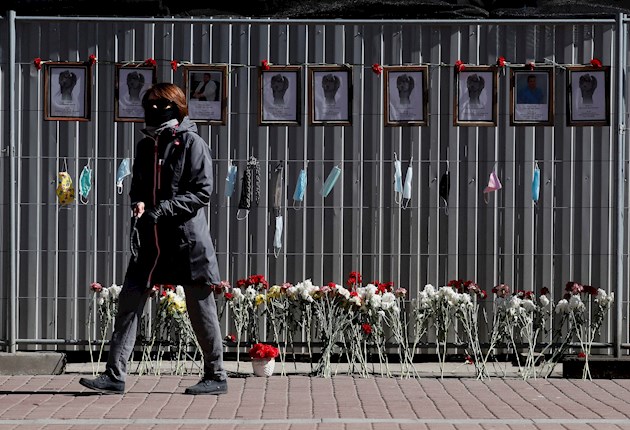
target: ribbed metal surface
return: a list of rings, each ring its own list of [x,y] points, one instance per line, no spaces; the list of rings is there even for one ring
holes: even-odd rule
[[[452,278],[472,279],[488,290],[500,282],[525,291],[550,287],[556,301],[569,279],[627,294],[627,244],[623,255],[625,279],[616,280],[615,233],[616,127],[566,127],[566,71],[556,66],[554,127],[513,127],[509,125],[509,76],[499,75],[498,127],[453,127],[454,61],[483,65],[494,64],[499,55],[514,63],[548,59],[560,64],[586,64],[594,57],[611,66],[612,124],[616,124],[616,25],[613,21],[569,24],[540,21],[516,24],[457,22],[282,22],[210,20],[104,21],[17,19],[16,120],[17,267],[10,267],[10,180],[2,184],[0,339],[8,339],[9,280],[12,269],[17,272],[17,339],[85,339],[90,282],[121,284],[129,256],[129,179],[121,196],[116,192],[115,175],[122,157],[132,157],[142,124],[114,122],[114,62],[158,59],[158,80],[183,84],[182,70],[172,71],[171,59],[196,63],[226,63],[229,68],[229,117],[227,126],[200,125],[200,133],[210,144],[215,161],[215,191],[208,215],[223,277],[231,282],[255,273],[265,274],[272,283],[295,282],[311,277],[315,283],[343,282],[350,271],[359,270],[366,280],[392,281],[412,292],[428,283],[442,285]],[[31,60],[85,61],[93,52],[99,60],[93,68],[92,120],[84,123],[43,121],[43,73],[34,68]],[[373,63],[385,65],[429,64],[429,126],[420,127],[383,127],[383,79],[370,71]],[[258,126],[257,67],[264,58],[275,64],[303,65],[301,126]],[[352,126],[308,126],[307,75],[308,65],[346,63],[353,65]],[[240,184],[231,200],[223,196],[229,159],[239,167],[239,180],[250,154],[261,162],[261,202],[245,220],[236,220]],[[94,169],[94,185],[88,203],[59,208],[55,194],[56,174],[66,162],[75,184],[89,159]],[[284,246],[277,258],[273,252],[274,217],[271,209],[270,172],[279,161],[285,166],[284,214]],[[412,199],[406,210],[393,203],[393,155],[414,168]],[[0,137],[8,136],[7,38],[1,38]],[[292,196],[300,168],[309,167],[304,209],[292,209]],[[448,167],[452,175],[448,214],[439,200],[438,181]],[[341,179],[327,198],[318,194],[324,180],[334,165],[342,167]],[[494,164],[504,186],[485,203],[482,193]],[[541,168],[541,198],[536,206],[531,199],[531,182],[535,160]],[[602,342],[613,342],[613,315],[602,331]],[[8,179],[10,157],[3,151],[0,173]],[[7,34],[7,20],[0,22],[1,34]],[[628,342],[627,323],[621,341]],[[622,317],[629,312],[625,301]]]

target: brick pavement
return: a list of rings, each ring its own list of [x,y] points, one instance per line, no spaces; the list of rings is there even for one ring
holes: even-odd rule
[[[481,381],[469,376],[454,376],[449,372],[444,380],[430,375],[415,379],[384,378],[379,376],[364,378],[341,375],[328,379],[311,377],[300,373],[262,378],[252,376],[230,377],[228,394],[220,396],[189,396],[183,394],[184,388],[197,382],[196,376],[129,376],[125,395],[102,395],[89,391],[77,383],[83,373],[66,373],[58,376],[0,376],[0,429],[190,429],[339,430],[453,429],[462,430],[491,429],[630,429],[630,380],[595,380],[591,382],[557,377],[525,381],[511,376]]]

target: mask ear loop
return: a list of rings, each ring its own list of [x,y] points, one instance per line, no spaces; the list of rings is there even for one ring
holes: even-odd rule
[[[79,201],[83,204],[87,204],[89,201],[89,199],[84,197],[82,193],[80,191],[79,196]],[[89,168],[91,158],[88,158],[88,160],[82,171],[82,175],[84,170],[86,166],[87,167]],[[81,183],[79,180],[79,187],[81,187]],[[91,182],[91,174],[90,176],[90,184]]]
[[[307,190],[304,190],[304,194],[302,200],[298,202],[297,207],[296,204],[296,200],[293,199],[292,206],[293,209],[297,211],[302,210],[305,206],[305,201],[304,203],[305,197],[305,191]],[[307,172],[307,171],[309,160],[306,160],[304,164],[304,170],[306,176]]]

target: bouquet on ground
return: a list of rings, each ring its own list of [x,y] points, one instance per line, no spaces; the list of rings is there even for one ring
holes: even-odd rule
[[[103,287],[99,282],[93,282],[90,286],[93,296],[88,314],[91,315],[95,308],[98,314],[100,343],[97,364],[101,359],[107,333],[115,318],[118,310],[118,298],[122,287],[113,283],[109,288]],[[88,343],[90,347],[90,356],[93,368],[93,374],[98,373],[93,359],[91,347],[91,337],[92,331],[90,326],[92,320],[91,316],[88,320]]]

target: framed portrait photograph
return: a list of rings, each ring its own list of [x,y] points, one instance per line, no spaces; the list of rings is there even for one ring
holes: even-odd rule
[[[423,125],[428,125],[428,99],[427,95],[428,79],[428,66],[392,66],[390,67],[384,67],[384,76],[385,80],[384,89],[384,122],[385,126]]]
[[[568,75],[567,120],[569,126],[608,126],[610,123],[610,67],[605,67],[597,68],[590,66],[567,66]]]
[[[554,76],[553,69],[549,67],[541,67],[534,70],[524,68],[514,69],[510,69],[510,98],[511,102],[510,119],[510,125],[515,126],[523,125],[526,126],[552,126],[554,123]]]
[[[144,122],[144,110],[142,104],[142,99],[145,93],[153,84],[157,82],[157,73],[155,67],[141,63],[117,63],[115,66],[115,91],[114,120],[118,122]]]
[[[91,116],[91,86],[92,78],[90,65],[86,63],[72,62],[49,62],[44,64],[44,119],[55,121],[89,121]]]
[[[332,65],[330,66],[316,66],[309,68],[309,121],[311,125],[351,125],[352,92],[352,71],[351,67],[342,65]]]
[[[454,126],[497,126],[497,97],[498,75],[496,66],[467,66],[464,71],[454,73],[455,75]]]
[[[211,65],[187,65],[183,67],[184,73],[184,83],[190,119],[196,122],[218,125],[224,125],[227,121],[227,65]]]
[[[301,66],[269,66],[269,70],[264,70],[259,66],[259,102],[258,119],[259,125],[300,125],[300,98]]]

